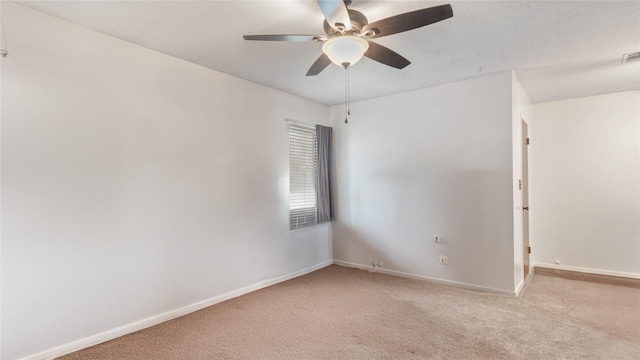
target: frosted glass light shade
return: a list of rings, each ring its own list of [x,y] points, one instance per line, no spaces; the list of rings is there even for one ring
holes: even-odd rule
[[[327,55],[332,62],[338,65],[347,67],[355,64],[361,59],[369,47],[369,43],[363,38],[351,35],[345,35],[343,36],[333,37],[325,42],[322,47],[323,52]]]

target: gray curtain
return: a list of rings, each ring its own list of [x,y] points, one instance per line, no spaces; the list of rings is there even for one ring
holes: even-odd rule
[[[319,125],[316,125],[317,149],[317,153],[318,169],[317,174],[318,178],[317,201],[317,222],[324,222],[329,221],[334,218],[332,202],[332,192],[331,179],[332,175],[331,164],[332,140],[332,128]]]

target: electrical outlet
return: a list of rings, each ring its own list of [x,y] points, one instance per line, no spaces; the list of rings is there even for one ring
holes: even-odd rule
[[[447,256],[440,255],[439,258],[440,264],[444,265],[448,265],[448,260]]]

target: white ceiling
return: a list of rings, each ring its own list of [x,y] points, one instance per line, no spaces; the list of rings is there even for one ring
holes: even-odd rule
[[[374,40],[396,51],[413,62],[401,71],[365,58],[351,68],[351,101],[387,95],[485,75],[491,73],[514,70],[534,103],[637,89],[640,85],[640,62],[621,64],[622,54],[640,51],[640,1],[386,1],[354,0],[350,8],[363,12],[371,22],[401,13],[447,3],[452,5],[454,17],[419,29]],[[324,34],[322,26],[323,18],[316,2],[312,0],[158,1],[19,1],[20,4],[116,37],[226,73],[328,105],[343,103],[344,97],[344,69],[332,64],[316,77],[305,77],[306,71],[321,53],[321,44],[310,42],[251,42],[243,40],[243,34]]]

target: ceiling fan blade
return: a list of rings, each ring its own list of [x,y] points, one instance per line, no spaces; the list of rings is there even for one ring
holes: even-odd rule
[[[411,62],[405,58],[394,51],[387,48],[381,45],[369,41],[369,47],[364,56],[381,63],[398,69],[402,69],[410,64]]]
[[[323,14],[327,21],[330,26],[337,29],[341,27],[339,30],[351,30],[351,22],[348,10],[343,0],[316,0]]]
[[[362,33],[371,39],[394,34],[414,29],[438,22],[453,16],[453,12],[450,4],[433,7],[414,11],[394,16],[371,23],[363,27]]]
[[[331,64],[331,61],[327,55],[323,53],[314,63],[311,67],[306,74],[306,76],[313,76],[317,75],[322,71],[328,66]]]
[[[311,35],[305,35],[283,34],[276,35],[245,35],[242,37],[246,40],[271,41],[296,41],[300,42],[309,41],[323,41],[327,38],[321,36]]]

